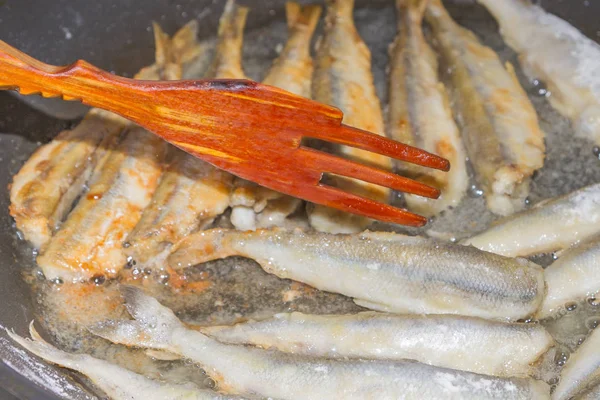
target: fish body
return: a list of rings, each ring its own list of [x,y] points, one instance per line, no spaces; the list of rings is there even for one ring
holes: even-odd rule
[[[29,340],[19,336],[7,330],[8,335],[19,344],[34,354],[47,361],[84,374],[99,388],[113,400],[233,400],[242,398],[232,396],[222,395],[212,391],[199,389],[193,384],[184,384],[178,385],[155,381],[112,363],[84,354],[68,353],[58,349],[43,340],[31,325],[30,329],[33,340]]]
[[[313,80],[313,96],[315,100],[339,108],[344,114],[342,123],[381,135],[385,135],[383,117],[380,102],[375,91],[371,69],[371,58],[370,51],[360,37],[353,22],[353,0],[328,0],[324,34],[318,45]],[[369,219],[318,205],[309,207],[309,220],[312,227],[320,231],[332,233],[353,233],[361,231],[370,223]],[[385,203],[389,202],[390,190],[377,185],[339,177],[332,177],[335,186]],[[370,152],[347,146],[340,146],[336,149],[341,156],[391,171],[392,166],[389,158]]]
[[[124,252],[141,266],[160,268],[164,267],[163,263],[171,248],[178,240],[195,231],[204,229],[210,225],[216,217],[224,212],[229,205],[229,199],[231,187],[231,176],[207,163],[179,150],[173,149],[174,159],[163,175],[149,205],[144,210],[141,218],[134,229],[127,237],[127,247]]]
[[[120,244],[135,225],[155,188],[162,169],[160,165],[167,148],[165,143],[148,132],[143,132],[124,119],[108,112],[93,109],[77,128],[62,134],[50,144],[39,150],[39,154],[31,158],[22,171],[32,180],[25,192],[21,178],[16,180],[12,191],[14,195],[11,207],[18,222],[20,203],[36,211],[28,217],[29,221],[37,230],[37,240],[41,248],[39,260],[48,279],[83,279],[98,274],[115,274],[126,263]],[[180,72],[179,63],[184,62],[198,55],[199,47],[195,45],[196,23],[192,22],[184,26],[171,41],[158,25],[154,24],[156,46],[155,63],[139,71],[134,78],[146,80],[175,78],[174,74]],[[62,218],[68,213],[75,198],[83,192],[85,183],[91,188],[81,199],[57,232],[55,237],[49,238]],[[39,163],[42,158],[47,158],[46,163]]]
[[[510,323],[450,315],[397,315],[374,312],[363,312],[351,315],[311,315],[296,312],[276,315],[268,320],[242,323],[231,326],[218,326],[202,328],[202,332],[224,343],[237,344],[249,344],[263,348],[274,348],[284,352],[329,358],[348,358],[394,360],[410,359],[431,365],[496,376],[527,376],[533,371],[531,365],[555,342],[544,327],[538,324]]]
[[[545,154],[544,134],[540,128],[536,112],[525,92],[519,83],[511,64],[507,63],[505,67],[493,50],[481,44],[473,33],[461,27],[453,21],[440,0],[431,0],[425,18],[431,26],[442,57],[450,70],[451,91],[457,117],[461,124],[464,143],[478,182],[485,195],[487,206],[493,212],[500,215],[509,215],[524,208],[529,189],[530,178],[535,171],[543,166]]]
[[[193,156],[171,146],[170,151],[171,162],[164,173],[149,205],[145,208],[139,221],[128,236],[126,242],[125,254],[141,266],[159,269],[164,267],[164,261],[172,245],[186,235],[209,226],[217,216],[221,214],[229,207],[233,176]],[[197,24],[188,24],[171,38],[156,28],[157,36],[157,60],[161,61],[161,65],[166,65],[172,79],[180,79],[187,72],[183,67],[192,57],[207,57],[196,41],[197,33]],[[235,55],[241,51],[241,47],[227,46],[222,43],[227,40],[229,34],[237,25],[245,23],[246,13],[242,10],[238,17],[240,22],[227,25],[228,29],[222,31],[217,51],[227,50]],[[219,73],[232,68],[213,63],[213,68]],[[230,59],[231,55],[222,58],[218,53],[214,59],[221,60]],[[227,8],[228,12],[235,13],[237,8]]]
[[[132,127],[117,147],[106,154],[103,161],[96,168],[90,180],[89,191],[80,201],[37,259],[38,264],[48,279],[76,280],[90,278],[95,275],[103,275],[114,276],[127,262],[122,246],[129,232],[134,228],[141,216],[143,210],[149,203],[162,171],[161,162],[166,152],[166,142],[141,128]]]
[[[199,363],[216,382],[221,389],[242,395],[294,400],[331,399],[434,399],[541,399],[548,398],[549,388],[545,383],[526,378],[500,378],[437,367],[410,361],[354,360],[337,360],[295,355],[243,346],[224,344],[201,333],[185,327],[170,310],[164,307],[154,299],[144,295],[137,289],[127,288],[125,292],[126,306],[136,320],[110,321],[91,327],[92,332],[112,341],[128,345],[169,351],[183,356]]]
[[[342,294],[353,298],[358,305],[380,311],[401,313],[440,314],[455,314],[495,319],[517,320],[533,314],[538,310],[545,292],[545,286],[542,268],[526,259],[507,258],[466,246],[391,233],[368,232],[351,235],[336,235],[314,232],[290,231],[279,229],[270,229],[251,232],[239,232],[227,230],[211,230],[191,235],[180,242],[168,259],[170,267],[176,269],[215,259],[236,255],[250,258],[259,263],[264,270],[281,278],[299,281],[321,290]]]
[[[92,109],[75,128],[60,133],[55,139],[36,150],[14,177],[10,190],[10,214],[15,219],[17,227],[36,249],[43,248],[69,212],[76,199],[83,191],[93,169],[102,158],[102,154],[113,145],[115,140],[128,123],[123,119],[103,110]]]
[[[600,383],[600,330],[596,329],[590,335],[578,349],[571,356],[560,373],[560,380],[552,395],[552,400],[565,400],[570,399],[599,383]]]
[[[559,259],[545,269],[545,277],[547,285],[547,293],[538,316],[542,318],[551,316],[564,307],[568,302],[583,300],[594,295],[600,291],[600,236],[595,236],[583,242],[562,252]]]
[[[550,93],[548,100],[553,107],[572,121],[576,133],[600,144],[600,45],[563,19],[547,12],[540,6],[529,2],[514,0],[497,1],[493,0],[477,0],[487,8],[499,23],[501,33],[506,42],[519,54],[519,60],[526,74],[545,83]]]
[[[458,205],[465,194],[469,180],[466,168],[466,156],[458,128],[453,117],[445,87],[438,78],[438,65],[436,56],[424,37],[421,26],[427,0],[397,0],[398,26],[398,34],[390,50],[389,123],[389,135],[393,139],[431,152],[449,160],[452,167],[449,172],[434,171],[405,163],[396,163],[403,176],[409,176],[440,189],[441,197],[435,200],[408,194],[405,197],[409,209],[417,213],[429,216],[435,215],[444,210]]]
[[[274,62],[262,83],[283,89],[300,96],[311,98],[311,86],[313,70],[313,62],[310,52],[310,42],[321,13],[321,7],[315,5],[301,6],[294,2],[286,2],[286,14],[288,25],[289,37],[280,55]],[[260,228],[285,225],[288,216],[296,211],[303,202],[299,199],[279,193],[239,178],[231,199],[232,206],[231,221],[238,230],[252,230]]]
[[[599,383],[594,386],[580,395],[576,396],[574,400],[599,400],[600,398],[600,383]]]
[[[561,250],[600,232],[600,184],[595,184],[575,191],[569,194],[540,202],[531,208],[520,213],[501,219],[493,224],[490,228],[462,242],[466,245],[471,245],[483,250],[507,256],[526,256]]]
[[[288,26],[289,36],[285,45],[264,79],[262,83],[283,89],[300,96],[310,98],[312,94],[311,86],[314,67],[312,58],[310,54],[310,43],[322,11],[321,7],[316,5],[301,6],[294,2],[286,2],[286,15]]]

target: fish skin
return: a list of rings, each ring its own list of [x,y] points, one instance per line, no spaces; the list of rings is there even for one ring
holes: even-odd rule
[[[200,364],[222,390],[243,395],[295,400],[330,399],[374,399],[383,400],[400,399],[539,399],[548,398],[549,388],[545,383],[525,378],[500,378],[437,367],[410,361],[354,360],[335,360],[288,354],[273,350],[269,351],[250,347],[224,344],[197,331],[185,327],[170,310],[136,288],[128,287],[124,291],[127,309],[135,320],[109,321],[90,327],[92,332],[109,340],[126,345],[164,350],[179,354]]]
[[[67,237],[72,234],[79,234],[75,221],[87,221],[86,229],[93,229],[93,217],[85,217],[81,212],[107,212],[114,218],[121,218],[116,210],[110,211],[92,207],[93,200],[83,198],[73,210],[80,212],[73,217],[71,213],[56,234],[59,238],[50,238],[53,229],[47,229],[51,225],[58,227],[58,217],[50,224],[43,219],[52,212],[58,215],[68,214],[74,199],[83,191],[85,182],[93,185],[95,181],[101,181],[100,186],[95,188],[93,194],[100,195],[107,187],[109,180],[119,176],[118,166],[114,164],[107,168],[108,172],[101,178],[103,167],[107,161],[113,163],[125,160],[120,151],[138,153],[145,146],[152,156],[143,156],[139,166],[143,169],[137,178],[130,176],[132,187],[148,185],[143,189],[152,193],[161,170],[157,162],[161,161],[167,145],[149,133],[143,134],[125,119],[105,111],[92,109],[80,125],[72,131],[61,135],[47,146],[54,147],[57,143],[66,142],[58,145],[66,149],[56,154],[43,148],[39,152],[45,157],[50,156],[56,165],[46,163],[41,167],[37,166],[40,157],[32,156],[22,171],[31,175],[31,168],[39,172],[26,196],[36,204],[44,204],[43,208],[36,207],[42,214],[28,216],[30,223],[43,228],[40,254],[49,256],[41,258],[49,279],[61,278],[72,279],[86,278],[96,273],[115,273],[122,267],[117,265],[121,257],[117,249],[121,244],[113,242],[128,233],[139,214],[138,209],[146,206],[143,201],[136,200],[133,213],[124,217],[124,223],[113,221],[120,227],[114,233],[104,232],[105,238],[97,237],[90,240],[84,254],[76,255],[63,245],[67,242],[80,249],[85,241],[83,237]],[[190,36],[195,36],[197,25],[193,22],[188,24],[176,34],[177,53],[166,49],[168,38],[158,25],[154,24],[156,44],[155,64],[141,69],[135,76],[136,79],[157,79],[173,77],[172,73],[179,70],[173,67],[175,61],[182,62],[197,54],[199,48],[188,45]],[[121,138],[131,136],[137,137],[147,136],[138,145],[125,138],[129,144],[117,144]],[[115,201],[114,206],[118,203],[128,207],[123,201],[127,196],[118,197],[112,191],[108,195]],[[92,154],[88,153],[91,147],[85,143],[99,141],[100,143]],[[23,191],[21,186],[13,184],[13,193],[19,193]],[[17,215],[17,200],[13,198],[11,207]],[[108,259],[106,267],[99,266],[104,256]],[[78,262],[68,267],[68,260]],[[174,61],[174,53],[181,58]],[[122,175],[132,175],[130,170]],[[97,216],[98,221],[108,222]],[[78,270],[81,266],[90,270]],[[128,200],[133,200],[134,195],[130,195]],[[57,251],[65,254],[52,254]],[[96,259],[91,265],[87,262]],[[136,132],[126,133],[128,129]],[[45,214],[41,221],[38,217]],[[57,200],[61,204],[57,209]],[[89,235],[101,233],[97,231]]]
[[[223,213],[229,205],[229,199],[231,188],[231,176],[207,163],[179,150],[171,149],[175,159],[169,166],[163,175],[150,203],[144,210],[141,218],[134,229],[127,237],[127,246],[125,254],[135,260],[136,264],[146,267],[159,269],[164,267],[164,261],[168,255],[173,244],[190,233],[207,228],[217,216]]]
[[[579,301],[592,296],[600,291],[600,241],[600,236],[596,235],[562,252],[559,258],[545,269],[545,277],[547,285],[547,293],[537,318],[545,318],[551,316],[561,309],[570,301]]]
[[[310,52],[310,42],[322,11],[322,7],[315,5],[302,6],[294,2],[286,2],[286,15],[288,26],[288,39],[280,55],[274,62],[262,83],[280,88],[303,97],[311,98],[311,87],[313,71],[313,62]],[[288,222],[287,217],[296,211],[302,205],[302,200],[279,193],[244,180],[238,179],[237,186],[232,195],[232,205],[231,222],[239,230],[251,230],[275,226],[282,226]]]
[[[202,328],[202,332],[222,342],[232,344],[249,344],[263,348],[273,348],[284,352],[330,358],[349,358],[395,360],[410,359],[431,365],[496,376],[526,376],[533,372],[531,365],[555,342],[544,327],[539,324],[509,323],[466,317],[447,315],[395,315],[376,312],[365,312],[349,315],[311,315],[294,312],[274,315],[271,319],[242,323],[231,326],[217,326]]]
[[[405,194],[408,210],[429,217],[435,215],[451,207],[456,207],[465,195],[469,181],[466,168],[466,156],[458,128],[453,117],[445,87],[438,77],[438,62],[435,54],[425,39],[421,26],[423,17],[428,0],[396,0],[398,19],[398,33],[394,42],[390,48],[389,121],[389,136],[393,139],[434,153],[449,160],[452,167],[448,172],[433,170],[401,162],[396,162],[396,167],[403,176],[407,176],[440,189],[442,195],[437,199],[429,199],[419,196]]]
[[[174,147],[170,147],[171,162],[164,173],[150,203],[144,210],[139,222],[127,237],[125,254],[142,267],[156,269],[164,268],[164,261],[169,253],[171,246],[183,237],[197,230],[205,229],[221,214],[229,207],[233,176],[201,160]],[[171,79],[180,79],[187,71],[181,67],[195,57],[206,57],[205,50],[196,41],[198,27],[196,22],[187,25],[170,38],[157,27],[157,59],[161,65],[169,65],[166,69]],[[222,31],[221,42],[230,31]],[[225,48],[230,50],[230,46],[220,46],[219,49]],[[216,70],[221,70],[220,65],[216,65]],[[241,22],[245,22],[245,13]]]
[[[350,235],[335,235],[316,232],[289,231],[281,229],[260,230],[252,232],[242,232],[215,229],[191,235],[175,246],[167,261],[171,268],[180,269],[203,262],[235,255],[252,258],[266,271],[284,279],[292,279],[325,291],[343,294],[353,298],[358,305],[380,311],[400,313],[455,314],[493,319],[515,320],[532,315],[538,310],[545,293],[543,268],[525,259],[513,259],[481,251],[472,247],[391,233],[372,232]]]
[[[599,383],[594,386],[580,395],[579,395],[574,398],[576,400],[596,400],[600,399],[600,383]]]
[[[506,43],[518,53],[521,66],[528,76],[543,81],[551,94],[548,98],[551,105],[559,112],[571,120],[578,135],[589,138],[600,144],[600,45],[585,35],[566,21],[546,12],[542,7],[528,2],[513,0],[496,1],[492,0],[477,0],[487,8],[499,24],[501,33]]]
[[[328,0],[324,31],[317,48],[313,81],[313,96],[315,100],[339,108],[344,114],[343,120],[344,124],[385,136],[384,122],[380,101],[376,93],[371,72],[371,55],[369,49],[360,37],[353,22],[353,0]],[[371,223],[370,219],[318,205],[310,205],[308,212],[311,226],[320,231],[331,233],[356,233],[363,230]],[[390,189],[362,181],[339,177],[332,177],[336,187],[385,203],[390,201]],[[389,158],[378,154],[347,146],[336,146],[337,153],[344,157],[387,170],[392,170],[392,164]]]
[[[510,63],[503,66],[496,53],[491,49],[481,44],[473,33],[461,27],[453,21],[440,0],[430,0],[426,14],[426,20],[432,27],[433,35],[446,66],[450,68],[451,94],[468,156],[474,169],[477,181],[484,193],[488,208],[496,214],[506,216],[524,208],[531,177],[535,171],[543,166],[545,155],[544,133],[539,126],[537,114],[524,90],[521,86]]]
[[[85,354],[68,353],[57,348],[44,341],[31,323],[30,327],[31,341],[7,330],[7,335],[27,350],[48,362],[79,372],[85,375],[99,388],[113,400],[232,400],[243,400],[239,397],[223,395],[209,390],[198,389],[194,384],[170,384],[156,381],[117,365]]]
[[[102,158],[102,154],[113,145],[115,140],[122,132],[127,124],[124,119],[103,110],[91,109],[76,127],[62,132],[49,143],[38,148],[13,178],[10,188],[10,214],[15,220],[17,227],[36,249],[43,249],[68,213],[77,197],[82,193],[93,169]]]
[[[219,22],[217,42],[215,53],[212,63],[206,73],[206,78],[231,79],[245,79],[246,77],[242,67],[242,55],[243,35],[249,8],[238,6],[235,0],[227,0],[224,10],[220,18]]]
[[[286,2],[286,13],[289,35],[288,39],[280,54],[271,67],[263,82],[265,84],[278,87],[300,96],[311,98],[312,92],[311,86],[314,68],[313,61],[310,51],[310,43],[323,9],[317,5],[300,6],[297,2]]]
[[[141,217],[143,209],[148,205],[157,186],[162,170],[161,162],[166,152],[167,144],[159,137],[139,127],[132,127],[119,145],[104,156],[105,160],[96,168],[90,180],[90,190],[78,203],[61,227],[52,238],[45,249],[37,258],[37,262],[47,279],[78,280],[91,278],[95,275],[115,276],[126,264],[126,257],[122,245],[128,234],[135,226]]]
[[[596,329],[587,338],[581,346],[572,354],[562,370],[561,370],[559,382],[552,395],[552,400],[565,400],[570,399],[597,384],[600,382],[600,350],[600,330]]]
[[[561,250],[600,232],[600,184],[594,184],[556,198],[543,201],[520,213],[498,220],[488,229],[461,242],[466,245],[470,245],[483,250],[507,256],[526,256]]]

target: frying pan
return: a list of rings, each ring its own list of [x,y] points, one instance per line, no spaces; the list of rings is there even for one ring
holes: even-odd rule
[[[214,37],[224,0],[106,0],[95,2],[87,0],[0,0],[0,39],[47,63],[63,65],[82,58],[104,69],[128,76],[153,61],[154,49],[150,21],[157,21],[169,34],[193,18],[200,20],[200,38]],[[5,189],[22,164],[40,143],[44,143],[85,113],[86,107],[78,103],[29,97],[0,92],[0,249],[0,326],[13,329],[20,334],[26,334],[28,324],[34,317],[31,293],[20,272],[22,267],[33,262],[31,251],[17,237],[12,220],[8,214],[9,192]],[[43,383],[23,351],[12,346],[1,329],[0,335],[0,388],[0,398],[13,398],[8,393],[22,399],[92,398],[87,392],[63,379],[63,371],[49,366],[49,374],[54,374],[54,386]],[[251,7],[247,25],[243,59],[253,59],[253,64],[244,66],[252,79],[261,79],[265,70],[252,65],[266,65],[276,56],[275,48],[285,37],[284,0],[238,0],[242,4]],[[588,142],[572,140],[569,146],[556,150],[549,148],[548,161],[552,174],[543,172],[535,179],[532,196],[542,197],[553,196],[598,180],[598,159],[593,160],[592,147]],[[357,28],[372,51],[373,69],[379,95],[386,104],[385,70],[387,62],[387,47],[396,32],[392,0],[356,1]],[[600,40],[600,28],[596,16],[600,15],[600,2],[591,0],[542,0],[542,6],[578,27],[589,37]],[[471,21],[488,27],[489,37],[480,37],[487,43],[500,43],[496,24],[486,11],[469,1],[456,1],[448,8],[458,22]],[[479,206],[469,208],[469,220],[488,222],[481,199],[469,199]],[[550,136],[553,124],[541,115],[542,126]]]

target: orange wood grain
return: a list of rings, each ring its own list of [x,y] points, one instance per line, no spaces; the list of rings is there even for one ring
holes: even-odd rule
[[[351,176],[396,189],[435,198],[440,195],[438,190],[393,174],[350,163],[338,158],[301,147],[302,137],[311,137],[354,146],[424,166],[445,170],[449,169],[449,161],[424,151],[379,136],[342,125],[342,114],[340,110],[273,87],[246,80],[148,81],[139,81],[113,75],[95,67],[82,60],[66,67],[56,67],[43,64],[0,41],[0,89],[16,89],[22,94],[40,94],[45,97],[61,96],[67,100],[79,100],[86,104],[116,113],[140,125],[187,152],[235,175],[288,195],[383,221],[418,226],[426,222],[425,218],[385,204],[378,203],[320,184],[322,173],[329,172]]]

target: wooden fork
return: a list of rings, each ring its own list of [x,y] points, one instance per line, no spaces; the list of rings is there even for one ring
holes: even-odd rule
[[[437,189],[390,172],[365,165],[306,147],[301,144],[302,138],[313,138],[359,148],[411,163],[447,171],[450,167],[448,160],[419,149],[364,131],[341,124],[343,113],[336,108],[297,96],[277,88],[246,80],[140,81],[116,76],[81,60],[64,67],[51,66],[37,61],[0,40],[0,89],[17,89],[22,95],[39,94],[45,97],[61,97],[66,100],[78,100],[89,105],[116,113],[140,125],[174,145],[193,155],[235,175],[271,189],[302,199],[382,221],[414,226],[424,226],[426,218],[392,206],[361,197],[321,183],[322,174],[329,173],[362,180],[396,190],[436,199],[440,193]]]

